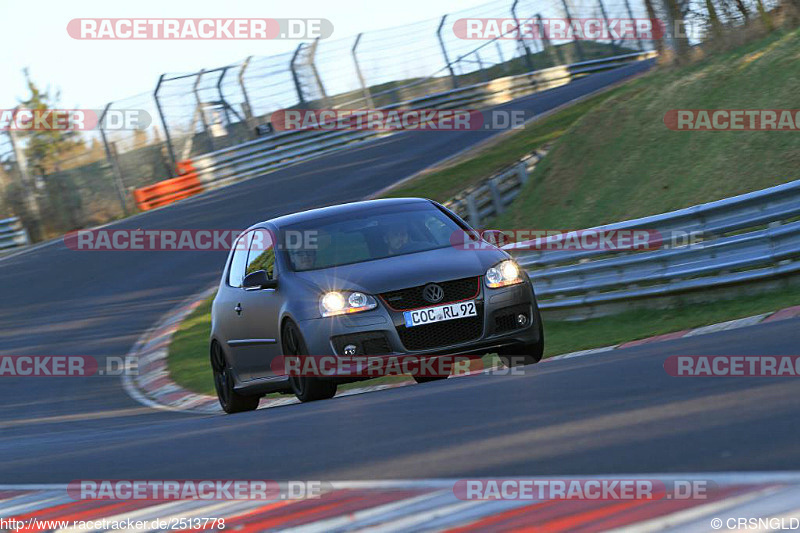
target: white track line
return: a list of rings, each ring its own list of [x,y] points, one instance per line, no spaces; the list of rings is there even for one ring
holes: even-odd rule
[[[682,530],[684,524],[698,520],[702,517],[714,515],[713,514],[757,498],[768,490],[751,493],[707,504],[694,507],[664,516],[632,524],[611,530],[615,533],[648,533],[656,531],[662,531],[676,527]],[[704,533],[710,530],[710,522],[706,519]]]

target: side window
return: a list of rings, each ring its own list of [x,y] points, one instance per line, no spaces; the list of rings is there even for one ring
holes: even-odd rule
[[[250,248],[245,275],[261,270],[265,270],[271,280],[274,275],[274,268],[275,256],[272,235],[267,229],[258,229],[253,232],[253,236],[250,243]]]
[[[252,232],[248,232],[238,238],[234,246],[233,256],[231,262],[228,274],[228,284],[233,287],[241,287],[244,276],[245,269],[248,253],[248,245],[251,238]]]

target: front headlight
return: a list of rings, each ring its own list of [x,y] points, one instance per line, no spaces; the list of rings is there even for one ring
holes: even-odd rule
[[[320,302],[320,312],[323,317],[355,313],[373,309],[377,306],[377,302],[373,297],[360,292],[342,291],[331,291],[322,295]]]
[[[519,267],[513,260],[505,260],[489,268],[485,275],[485,279],[487,287],[492,288],[498,288],[523,282],[524,280]]]

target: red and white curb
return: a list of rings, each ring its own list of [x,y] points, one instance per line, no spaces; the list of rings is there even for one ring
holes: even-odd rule
[[[616,349],[632,347],[658,342],[730,330],[741,328],[763,323],[789,319],[800,316],[800,306],[795,306],[776,311],[743,318],[706,326],[669,333],[609,346],[578,351],[551,357],[543,361],[544,362],[580,357],[608,352]]]
[[[127,393],[140,403],[152,408],[166,410],[190,412],[201,414],[214,414],[222,412],[216,397],[192,392],[180,386],[171,379],[167,365],[168,350],[172,337],[186,317],[214,293],[215,287],[194,296],[169,313],[154,327],[141,337],[127,356],[128,361],[138,361],[138,375],[123,375],[123,385]],[[777,311],[683,331],[665,334],[615,345],[573,352],[549,358],[542,362],[580,357],[608,352],[616,349],[733,329],[800,316],[800,305]],[[393,383],[376,385],[350,389],[337,393],[336,397],[343,397],[416,384],[412,379]],[[280,398],[263,398],[258,409],[276,407],[299,403],[296,398],[287,396]],[[491,369],[461,375],[492,372]],[[197,357],[205,357],[204,353]]]
[[[67,494],[67,485],[0,485],[0,515],[5,521],[25,524],[12,531],[76,531],[74,522],[94,522],[97,531],[112,531],[128,521],[146,521],[201,518],[224,519],[224,531],[252,533],[265,531],[324,532],[368,531],[384,532],[404,531],[546,531],[551,532],[640,531],[710,531],[735,527],[739,518],[760,520],[765,524],[796,524],[800,515],[800,472],[748,472],[744,473],[719,473],[581,476],[581,479],[656,480],[665,483],[680,480],[712,482],[717,487],[704,497],[681,499],[642,500],[624,499],[590,500],[460,500],[453,494],[457,479],[331,482],[329,491],[314,499],[259,501],[230,501],[187,500],[166,502],[147,500],[110,501],[74,500]],[[529,480],[543,480],[555,478],[524,477]]]

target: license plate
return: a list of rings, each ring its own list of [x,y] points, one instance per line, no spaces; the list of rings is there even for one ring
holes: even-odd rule
[[[449,320],[473,316],[477,315],[476,307],[474,301],[466,301],[455,303],[403,312],[406,327],[411,327]]]

